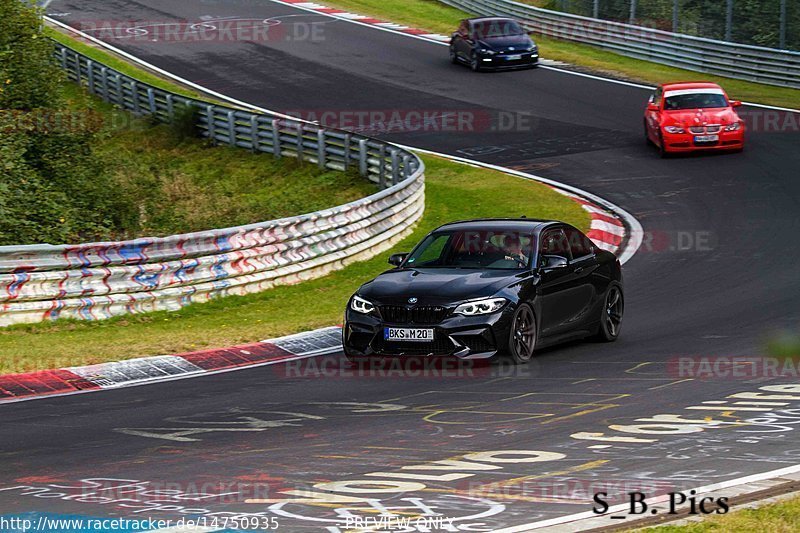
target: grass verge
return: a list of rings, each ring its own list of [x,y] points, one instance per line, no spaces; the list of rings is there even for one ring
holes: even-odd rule
[[[103,129],[92,148],[94,157],[98,158],[109,171],[107,186],[114,190],[119,208],[110,233],[99,235],[83,235],[81,240],[117,240],[147,236],[160,236],[241,225],[311,212],[356,200],[376,192],[376,187],[355,172],[322,171],[315,165],[292,158],[276,159],[272,156],[226,146],[213,146],[208,141],[192,136],[178,126],[159,124],[148,118],[136,118],[87,93],[76,84],[66,83],[64,88],[70,108],[76,112],[91,112],[102,118]]]
[[[154,86],[186,97],[213,101],[214,100],[198,92],[163,78],[133,65],[118,56],[51,27],[45,27],[44,32],[46,36],[83,54],[91,59],[95,60],[124,74]]]
[[[386,269],[387,252],[371,260],[351,265],[326,277],[297,285],[281,287],[257,294],[224,298],[204,304],[193,305],[172,313],[164,312],[118,318],[100,322],[63,321],[10,327],[0,331],[0,374],[86,364],[149,355],[172,353],[233,345],[340,323],[346,301],[359,285]],[[426,213],[422,222],[412,235],[396,246],[396,250],[407,250],[428,231],[448,221],[477,217],[527,216],[560,219],[587,230],[590,221],[587,213],[574,202],[544,186],[500,173],[453,163],[438,158],[426,157],[427,175]]]
[[[536,40],[543,58],[561,61],[589,69],[603,75],[651,84],[673,81],[693,81],[700,80],[716,82],[724,86],[732,98],[758,103],[793,108],[800,108],[800,90],[772,86],[695,72],[630,58],[587,45],[538,36]],[[454,31],[460,19],[467,18],[469,14],[434,0],[326,0],[323,4],[349,10],[358,13],[447,35]]]
[[[767,533],[792,533],[800,531],[800,497],[752,509],[744,509],[727,514],[705,518],[700,522],[679,526],[662,526],[645,530],[654,533],[703,533],[714,532],[737,533],[750,533],[756,531]]]

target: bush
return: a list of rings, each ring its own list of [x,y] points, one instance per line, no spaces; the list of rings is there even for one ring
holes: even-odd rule
[[[3,172],[0,176],[0,192],[4,196],[0,205],[0,245],[39,242],[58,243],[80,240],[83,235],[107,235],[114,222],[107,213],[114,213],[115,193],[103,171],[103,165],[93,156],[92,149],[100,126],[91,112],[62,111],[66,104],[62,89],[65,77],[55,61],[53,45],[42,33],[41,10],[21,0],[0,0],[0,160]]]

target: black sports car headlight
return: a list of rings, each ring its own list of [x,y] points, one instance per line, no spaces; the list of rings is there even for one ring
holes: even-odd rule
[[[368,301],[356,295],[351,299],[350,308],[354,311],[364,314],[372,314],[375,310],[375,305]]]
[[[495,55],[498,53],[497,52],[491,49],[486,48],[482,48],[478,50],[481,54],[490,55]]]
[[[492,298],[490,299],[479,300],[465,303],[460,305],[455,309],[454,313],[468,316],[472,316],[490,314],[498,311],[504,307],[508,301],[504,298]]]

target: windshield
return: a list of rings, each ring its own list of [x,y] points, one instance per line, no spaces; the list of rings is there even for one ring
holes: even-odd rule
[[[474,22],[473,29],[474,36],[478,39],[488,39],[509,36],[523,35],[525,32],[517,22],[512,20],[488,20],[490,21]]]
[[[405,266],[419,268],[459,268],[482,269],[508,269],[519,270],[528,268],[534,247],[534,240],[532,236],[518,231],[501,229],[489,231],[470,230],[462,231],[444,231],[431,234],[414,250],[407,260]]]
[[[665,102],[665,110],[701,109],[702,108],[724,108],[729,105],[724,95],[719,93],[688,93],[690,94],[667,95]]]

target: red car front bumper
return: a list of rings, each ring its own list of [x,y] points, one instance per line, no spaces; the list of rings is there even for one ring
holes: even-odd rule
[[[745,131],[743,127],[735,131],[724,131],[724,129],[718,133],[718,139],[714,141],[709,141],[697,140],[708,135],[698,135],[690,133],[674,134],[663,132],[662,135],[665,151],[670,153],[687,152],[707,150],[741,150],[744,146]]]

